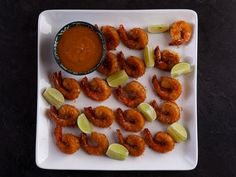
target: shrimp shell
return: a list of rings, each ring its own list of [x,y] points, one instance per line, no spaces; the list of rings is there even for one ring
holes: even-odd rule
[[[144,134],[144,139],[147,145],[152,149],[157,152],[164,153],[168,152],[174,149],[175,143],[173,139],[168,133],[164,132],[157,132],[153,138],[150,132],[146,127],[143,132]]]
[[[142,155],[145,149],[145,143],[142,137],[141,137],[137,135],[128,135],[125,139],[123,136],[120,130],[120,129],[115,130],[117,131],[118,142],[122,145],[126,147],[128,150],[130,155],[138,157],[136,156],[138,156]]]

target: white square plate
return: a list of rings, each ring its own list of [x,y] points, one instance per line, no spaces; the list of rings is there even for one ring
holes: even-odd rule
[[[198,155],[197,134],[197,40],[198,28],[197,15],[194,11],[188,10],[48,10],[41,13],[38,20],[38,81],[37,104],[37,121],[36,144],[36,163],[40,168],[49,169],[63,169],[86,170],[190,170],[196,167]],[[185,143],[176,144],[174,150],[165,154],[156,153],[147,146],[143,155],[136,158],[130,156],[124,161],[113,160],[105,156],[92,156],[87,154],[81,149],[73,155],[67,155],[60,152],[54,143],[53,132],[54,124],[46,117],[45,112],[49,106],[42,96],[43,90],[50,86],[48,77],[49,73],[61,70],[56,63],[53,57],[52,48],[55,35],[64,25],[73,21],[85,21],[92,24],[105,25],[112,25],[118,27],[121,23],[128,29],[135,27],[139,27],[144,28],[151,24],[169,24],[181,19],[190,22],[193,26],[193,35],[191,41],[186,45],[182,45],[179,47],[168,45],[170,38],[168,33],[158,34],[149,34],[149,45],[153,47],[159,46],[161,50],[166,49],[171,49],[177,52],[182,56],[181,60],[189,62],[192,66],[193,71],[189,74],[178,78],[182,85],[183,91],[176,103],[182,108],[180,121],[188,129],[189,137]],[[82,110],[84,106],[90,106],[95,107],[101,104],[106,105],[113,109],[120,107],[123,109],[128,109],[124,105],[118,102],[113,95],[104,102],[96,102],[86,97],[82,92],[80,96],[76,101],[68,102]],[[137,79],[146,87],[147,93],[147,97],[145,102],[150,102],[154,97],[158,102],[162,102],[154,93],[151,84],[151,77],[156,73],[158,77],[170,74],[154,68],[147,68],[145,75]],[[94,127],[94,130],[105,133],[108,137],[111,144],[115,141],[113,134],[118,126],[115,121],[110,128],[103,129]],[[149,128],[153,134],[162,130],[166,130],[167,126],[162,124],[157,121],[150,123],[146,122],[144,126]],[[122,50],[126,56],[132,55],[142,57],[142,51],[131,50],[120,44],[115,52]],[[62,131],[80,134],[79,129],[74,129],[66,128]],[[96,72],[94,72],[86,76],[90,79],[96,76],[105,77]],[[63,76],[75,77],[78,81],[83,77],[70,75],[62,71]],[[128,132],[122,131],[126,136]]]

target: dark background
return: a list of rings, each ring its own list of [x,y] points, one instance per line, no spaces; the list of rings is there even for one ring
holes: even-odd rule
[[[235,46],[236,42],[236,1],[230,0],[180,0],[165,0],[161,1],[155,0],[150,1],[144,0],[100,1],[82,0],[84,1],[75,0],[71,1],[67,0],[57,0],[45,1],[27,0],[23,1],[13,0],[0,0],[0,116],[0,131],[1,135],[0,146],[0,177],[13,176],[43,176],[48,177],[69,176],[85,176],[89,175],[98,176],[137,176],[151,176],[156,177],[167,176],[194,177],[192,176],[211,177],[226,176],[231,177],[236,176],[236,111],[235,107],[236,99],[236,50]],[[199,159],[197,167],[193,171],[151,172],[108,172],[66,171],[44,170],[38,168],[35,164],[35,139],[36,119],[37,57],[37,20],[40,12],[47,9],[167,9],[174,9],[185,8],[195,10],[198,14],[199,22],[198,67],[198,115]]]

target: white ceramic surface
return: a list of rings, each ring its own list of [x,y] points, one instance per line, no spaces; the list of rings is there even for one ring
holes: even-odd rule
[[[181,10],[48,10],[41,13],[38,20],[38,81],[37,104],[37,121],[36,144],[36,163],[40,168],[49,169],[63,169],[86,170],[190,170],[196,167],[198,158],[197,129],[197,39],[198,29],[197,14],[192,10]],[[186,143],[176,144],[174,150],[165,154],[156,153],[147,146],[143,155],[136,158],[130,156],[124,161],[113,160],[105,156],[92,156],[87,154],[81,149],[72,155],[67,155],[60,152],[54,143],[53,134],[54,124],[46,117],[45,112],[49,106],[42,96],[43,90],[50,86],[48,77],[49,73],[62,70],[62,75],[76,78],[77,80],[81,80],[82,76],[75,76],[65,73],[56,63],[54,59],[52,50],[54,38],[61,27],[70,22],[78,20],[100,25],[112,25],[118,27],[121,23],[128,29],[135,27],[139,27],[144,28],[151,24],[170,24],[175,21],[182,19],[190,22],[193,26],[193,35],[191,41],[186,45],[182,45],[179,47],[168,45],[170,38],[168,33],[158,34],[149,34],[149,45],[154,47],[159,44],[160,49],[171,49],[181,54],[182,60],[191,63],[192,69],[191,73],[177,78],[182,83],[183,91],[177,102],[182,109],[180,122],[188,129],[189,137]],[[96,102],[86,97],[82,92],[80,96],[76,101],[67,102],[81,109],[85,106],[90,106],[95,107],[102,104],[114,109],[120,106],[123,110],[128,108],[115,99],[113,95],[104,102]],[[154,93],[151,84],[151,77],[155,74],[159,76],[169,75],[169,73],[161,71],[155,68],[147,68],[145,75],[138,79],[145,87],[147,91],[147,97],[145,101],[148,102],[155,98],[159,103],[163,102]],[[110,128],[103,129],[94,127],[95,131],[103,132],[108,136],[110,143],[115,142],[114,133],[118,126],[115,121]],[[157,121],[151,123],[146,122],[144,127],[148,127],[153,134],[158,131],[165,130],[167,126],[162,124]],[[131,50],[127,48],[121,43],[115,52],[122,50],[126,56],[134,55],[142,58],[142,51]],[[79,129],[63,128],[64,132],[80,133]],[[95,76],[104,77],[96,71],[86,76],[90,79]],[[121,131],[126,135],[129,133]]]

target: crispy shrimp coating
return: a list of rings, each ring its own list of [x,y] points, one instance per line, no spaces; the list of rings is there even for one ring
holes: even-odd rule
[[[119,107],[115,112],[115,118],[117,122],[120,126],[123,129],[127,131],[136,132],[140,131],[144,127],[145,121],[145,120],[141,113],[134,109],[129,109],[124,111],[124,113]]]
[[[173,78],[169,77],[161,77],[159,81],[158,82],[157,77],[155,74],[152,79],[152,82],[154,90],[159,97],[164,100],[173,101],[175,100],[181,95],[182,91],[182,87],[179,81]]]
[[[159,106],[155,100],[154,100],[149,104],[151,104],[153,108],[154,108],[157,115],[157,119],[161,122],[167,124],[171,124],[179,120],[180,118],[180,109],[176,103],[171,101],[166,101]]]
[[[177,46],[182,44],[186,44],[191,39],[192,33],[192,25],[185,21],[181,20],[179,21],[177,21],[172,24],[170,28],[170,34],[172,41],[168,44],[171,45],[177,45]]]
[[[107,50],[115,50],[117,46],[118,46],[120,42],[120,38],[118,33],[116,29],[112,26],[106,25],[108,26],[102,26],[101,29],[102,32],[105,37],[106,42]]]
[[[157,152],[161,153],[165,153],[170,151],[174,149],[175,143],[173,139],[168,133],[164,132],[157,132],[153,138],[150,132],[146,127],[143,132],[144,134],[144,139],[147,145],[152,149]]]
[[[57,125],[54,131],[54,134],[57,147],[64,153],[68,154],[72,154],[76,152],[80,147],[79,138],[76,136],[70,133],[62,134],[62,127],[58,125]]]
[[[105,106],[99,106],[94,109],[91,108],[93,107],[85,107],[84,109],[84,113],[90,122],[94,125],[102,128],[106,128],[110,126],[113,122],[115,116],[114,115],[113,111],[109,108]]]
[[[50,79],[55,88],[61,92],[65,98],[69,100],[73,100],[79,97],[80,91],[80,86],[78,82],[75,79],[71,78],[62,78],[61,71],[53,73],[50,75]]]
[[[146,99],[146,92],[144,87],[137,81],[131,81],[123,87],[119,86],[115,91],[115,95],[118,100],[124,104],[129,107],[136,107]]]
[[[135,78],[141,77],[145,72],[145,66],[143,60],[140,59],[140,58],[133,56],[131,56],[126,59],[125,58],[123,53],[121,52],[119,52],[117,56],[118,61],[121,68],[125,70],[128,75],[129,76]]]
[[[121,145],[125,146],[128,150],[130,155],[138,157],[136,156],[138,156],[142,155],[145,149],[145,143],[142,137],[141,137],[137,135],[128,135],[128,136],[124,138],[120,130],[121,129],[117,129],[117,133],[118,141]]]
[[[106,152],[108,148],[109,144],[108,140],[106,136],[107,135],[101,134],[103,133],[92,132],[90,136],[90,137],[84,133],[81,134],[80,139],[82,149],[84,149],[88,154],[93,155],[104,155]]]
[[[57,111],[55,107],[51,107],[51,108],[47,110],[47,116],[52,120],[58,125],[63,127],[72,126],[76,125],[77,118],[79,114],[80,113],[78,109],[71,105],[65,104],[66,105],[62,105]]]
[[[108,51],[106,55],[106,57],[102,64],[99,67],[97,71],[101,73],[106,76],[109,76],[116,72],[120,70],[120,68],[117,58],[117,56],[113,53],[109,51]]]
[[[148,43],[148,36],[146,32],[143,29],[139,28],[134,28],[127,32],[126,31],[123,25],[120,25],[118,30],[120,37],[121,41],[123,42],[125,46],[131,49],[141,50],[145,48],[145,47]]]
[[[93,78],[90,82],[88,81],[87,77],[85,77],[81,80],[80,84],[83,91],[88,97],[96,101],[103,101],[107,99],[111,94],[111,89],[104,80],[97,77]]]

